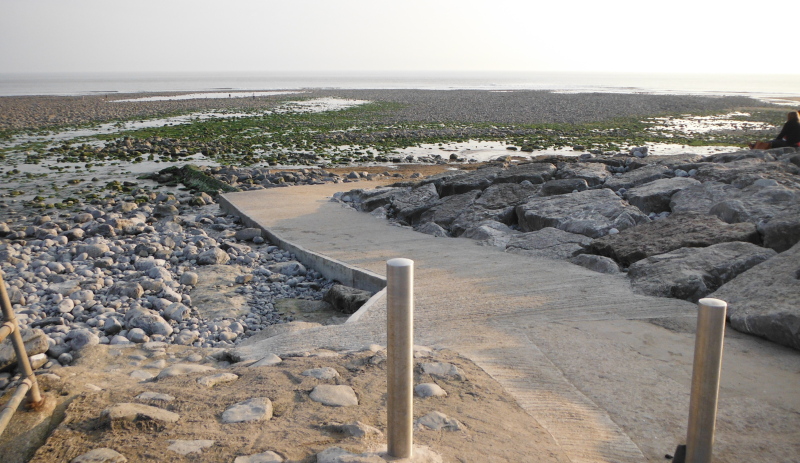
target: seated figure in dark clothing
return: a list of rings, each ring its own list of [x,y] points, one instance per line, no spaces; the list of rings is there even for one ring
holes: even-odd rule
[[[788,113],[787,120],[778,136],[771,142],[771,147],[774,148],[791,146],[796,147],[800,141],[800,114],[796,111]]]

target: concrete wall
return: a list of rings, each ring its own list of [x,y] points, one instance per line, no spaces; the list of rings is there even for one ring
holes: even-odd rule
[[[269,241],[282,249],[293,253],[301,263],[319,272],[328,279],[338,281],[345,285],[374,293],[378,293],[386,287],[386,279],[382,276],[370,271],[358,268],[324,255],[304,248],[284,239],[266,227],[244,213],[230,202],[225,195],[220,195],[218,199],[221,209],[228,214],[239,216],[247,227],[260,228],[263,234]],[[370,305],[380,298],[373,297],[365,306]],[[362,312],[361,308],[357,313]]]

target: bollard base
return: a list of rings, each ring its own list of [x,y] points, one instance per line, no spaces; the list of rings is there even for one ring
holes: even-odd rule
[[[674,456],[672,460],[672,463],[685,463],[686,453],[686,445],[678,445],[675,451]]]

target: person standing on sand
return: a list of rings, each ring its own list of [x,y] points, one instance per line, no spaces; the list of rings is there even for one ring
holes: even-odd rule
[[[796,111],[788,113],[787,120],[778,136],[771,143],[771,147],[774,148],[790,146],[797,146],[800,141],[800,114]]]

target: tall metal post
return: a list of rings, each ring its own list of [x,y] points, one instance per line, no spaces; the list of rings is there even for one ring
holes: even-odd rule
[[[710,463],[712,459],[712,451],[718,402],[727,303],[721,300],[711,298],[699,299],[696,339],[692,380],[686,451],[686,463]]]
[[[413,260],[397,258],[387,261],[387,384],[388,392],[387,411],[388,455],[397,458],[410,458],[412,454],[413,438],[413,312],[414,308],[413,295]]]

